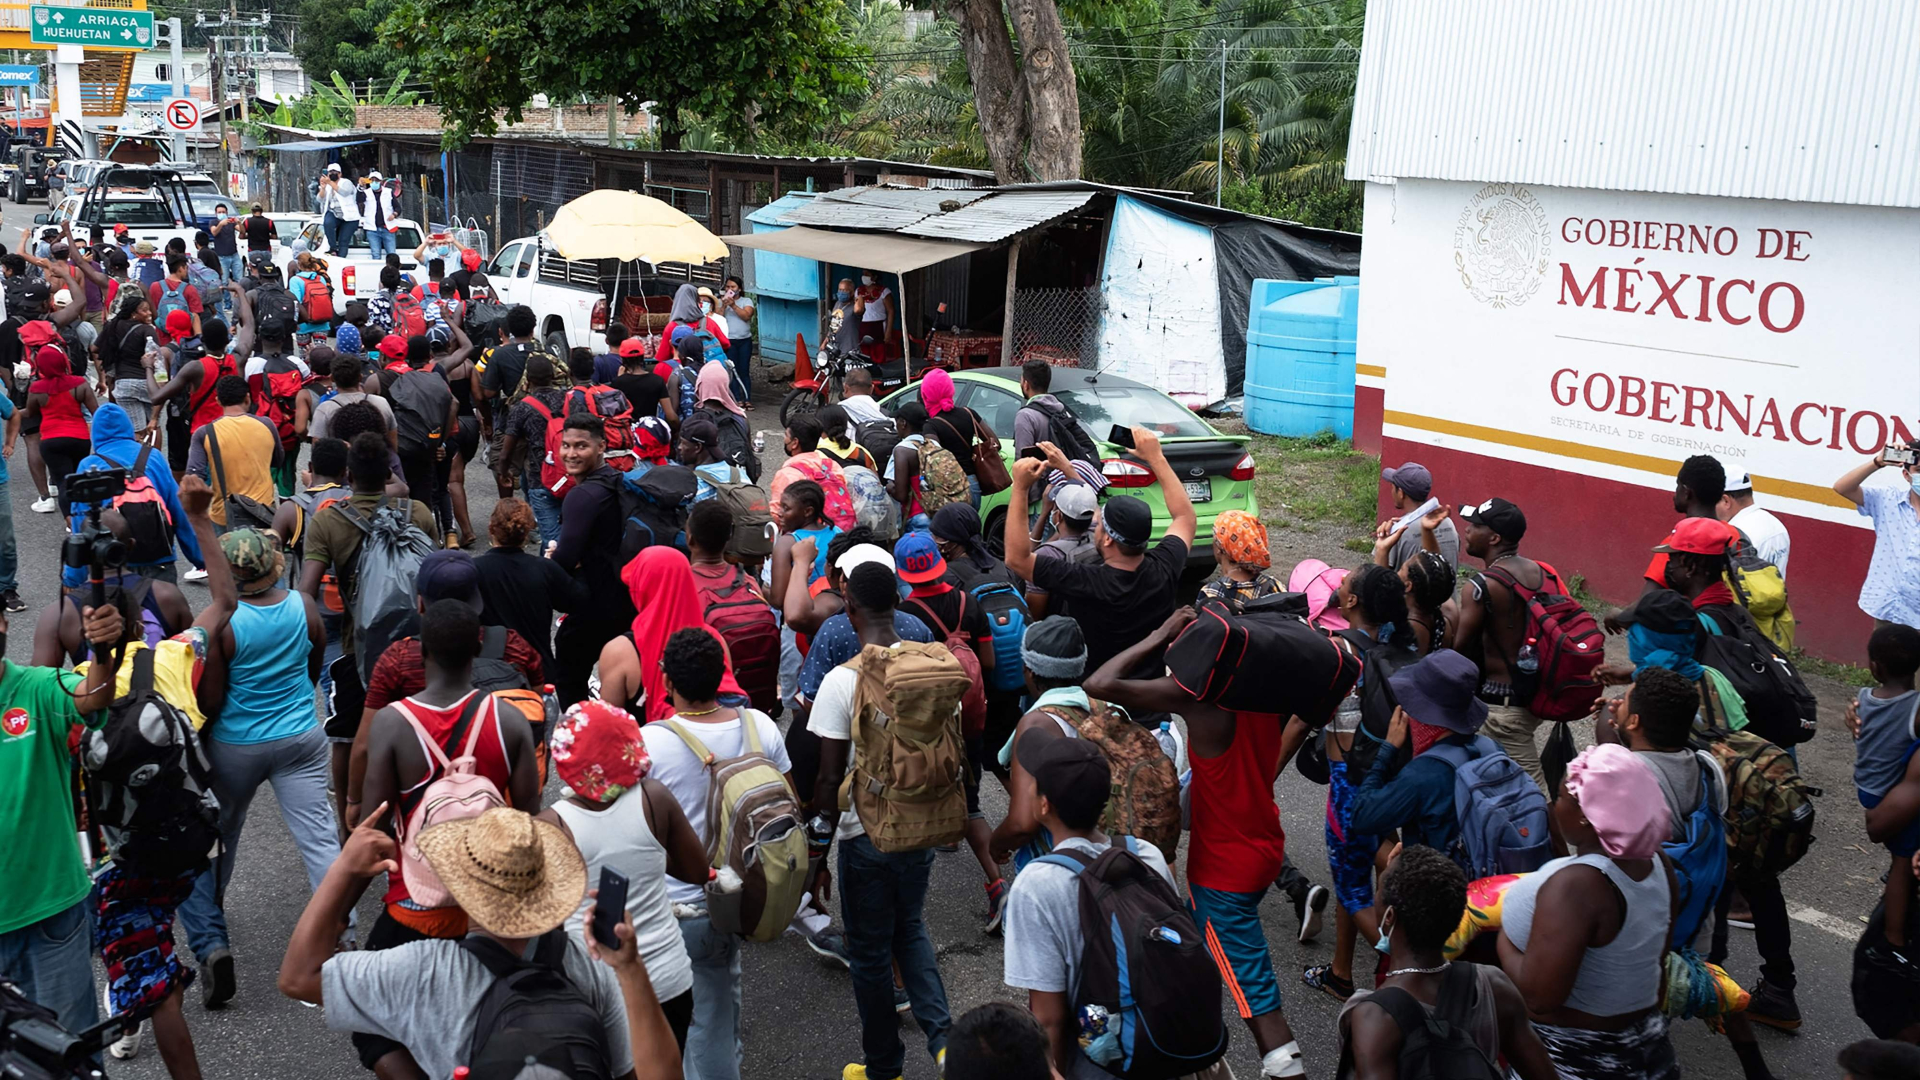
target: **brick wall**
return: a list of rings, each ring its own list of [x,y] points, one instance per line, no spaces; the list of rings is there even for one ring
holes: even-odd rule
[[[571,137],[589,139],[604,138],[607,122],[605,106],[597,105],[573,105],[560,109],[527,107],[520,123],[500,127],[501,135],[552,135],[562,132]],[[356,110],[356,127],[379,131],[441,131],[445,125],[437,109],[431,106],[358,106]],[[644,111],[630,116],[620,115],[621,130],[629,137],[641,135],[649,129],[650,117]]]

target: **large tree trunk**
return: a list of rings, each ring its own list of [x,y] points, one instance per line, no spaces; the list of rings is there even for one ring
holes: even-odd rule
[[[1021,69],[1026,89],[1030,146],[1027,162],[1040,180],[1078,179],[1081,175],[1082,141],[1076,81],[1056,0],[1006,0],[1021,47]]]
[[[972,84],[977,115],[991,166],[1000,183],[1015,183],[1034,179],[1024,157],[1030,132],[1028,84],[1017,65],[1000,0],[939,0],[942,12],[957,24]],[[1076,136],[1074,164],[1077,176],[1079,120],[1076,109],[1071,122]],[[1060,61],[1065,62],[1064,40],[1059,47]],[[1052,0],[1043,0],[1046,7],[1052,8]],[[1072,70],[1067,67],[1070,91]],[[1057,11],[1053,22],[1058,33]]]

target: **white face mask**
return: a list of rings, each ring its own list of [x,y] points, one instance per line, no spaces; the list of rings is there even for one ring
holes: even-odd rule
[[[862,284],[870,286],[874,284],[875,280],[871,275],[863,275],[862,280]]]
[[[703,314],[711,314],[713,309],[712,303],[710,302],[703,301],[700,306]]]

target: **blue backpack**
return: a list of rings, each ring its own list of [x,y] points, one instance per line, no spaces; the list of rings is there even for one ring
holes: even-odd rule
[[[1025,687],[1024,663],[1021,657],[1021,648],[1028,621],[1027,604],[1017,589],[1010,583],[1003,580],[985,582],[973,587],[969,592],[979,602],[986,615],[992,638],[995,666],[986,679],[988,689],[994,691],[1014,691]]]
[[[637,468],[610,481],[617,486],[624,520],[619,560],[623,566],[645,548],[658,545],[670,545],[685,553],[687,546],[685,525],[697,483],[693,469],[678,465],[657,465],[643,472]]]
[[[704,361],[709,362],[718,361],[724,364],[729,362],[725,350],[711,333],[701,330],[696,330],[693,336],[701,343]]]
[[[1496,875],[1532,872],[1551,859],[1547,799],[1532,778],[1487,736],[1476,736],[1468,747],[1442,741],[1425,752],[1452,766],[1455,773],[1455,807],[1460,831],[1450,854],[1471,880]]]
[[[1679,949],[1689,946],[1712,911],[1726,877],[1729,857],[1724,820],[1714,798],[1719,770],[1706,764],[1712,759],[1703,752],[1694,751],[1701,763],[1703,797],[1700,806],[1687,818],[1685,838],[1665,843],[1662,849],[1671,861],[1679,894],[1669,948]]]

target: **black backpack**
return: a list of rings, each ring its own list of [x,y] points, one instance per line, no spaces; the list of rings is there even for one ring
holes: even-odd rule
[[[277,282],[266,282],[255,288],[252,298],[256,324],[263,323],[270,317],[276,317],[282,320],[287,332],[294,330],[298,322],[298,305],[290,290]]]
[[[1350,629],[1335,632],[1362,653],[1362,668],[1355,690],[1360,696],[1362,722],[1354,737],[1351,749],[1344,755],[1348,776],[1357,785],[1373,767],[1379,753],[1386,747],[1385,738],[1398,703],[1388,680],[1395,672],[1420,660],[1422,655],[1412,649],[1366,639],[1364,632]],[[1411,756],[1403,749],[1398,755],[1402,766]]]
[[[1376,990],[1366,1000],[1379,1006],[1391,1017],[1403,1035],[1397,1075],[1403,1080],[1499,1080],[1506,1075],[1478,1045],[1467,1025],[1478,1001],[1476,969],[1471,963],[1457,962],[1448,966],[1431,1013],[1408,991],[1394,986]],[[1337,1078],[1352,1076],[1351,1035],[1344,1038]]]
[[[1697,641],[1696,656],[1700,663],[1721,673],[1736,690],[1747,710],[1750,732],[1785,749],[1811,739],[1816,732],[1817,701],[1794,666],[1761,631],[1744,608],[1730,605],[1714,605],[1695,612],[1704,632]]]
[[[445,377],[430,369],[408,371],[390,380],[383,379],[383,385],[394,412],[399,446],[404,452],[436,449],[445,437],[449,405],[454,398]]]
[[[501,690],[529,689],[523,673],[504,659],[508,630],[505,626],[483,626],[482,648],[472,663],[471,686],[488,694]]]
[[[889,419],[866,421],[855,425],[855,442],[869,452],[883,474],[900,439],[895,422]]]
[[[87,795],[93,821],[101,827],[112,859],[132,874],[154,878],[170,878],[207,867],[219,842],[219,802],[213,790],[211,767],[187,714],[154,691],[154,650],[149,647],[134,651],[128,695],[112,702],[105,726],[84,731],[80,757],[88,775]]]
[[[757,484],[762,474],[762,466],[758,456],[754,451],[743,419],[730,411],[701,408],[694,415],[704,415],[715,424],[718,434],[717,450],[722,460],[743,470],[749,481]]]
[[[1089,1046],[1086,1052],[1107,1072],[1127,1080],[1167,1080],[1203,1071],[1224,1056],[1230,1037],[1221,1017],[1221,979],[1214,961],[1191,915],[1170,884],[1138,857],[1136,839],[1116,836],[1112,847],[1096,856],[1073,848],[1057,849],[1038,860],[1074,870],[1078,881],[1078,910],[1084,945],[1079,984],[1073,1002],[1076,1015],[1088,1004],[1106,1008],[1111,1047]]]
[[[494,940],[476,935],[462,939],[459,946],[479,960],[495,977],[476,1008],[474,1034],[467,1057],[470,1080],[513,1080],[531,1062],[544,1065],[573,1080],[612,1080],[610,1044],[598,1008],[565,972],[566,930],[561,926],[539,938],[531,961],[510,954]]]
[[[1092,440],[1069,407],[1060,401],[1055,409],[1037,400],[1030,400],[1021,407],[1037,411],[1046,418],[1049,429],[1049,441],[1061,450],[1069,460],[1078,460],[1097,466],[1101,463],[1101,457]]]
[[[686,551],[687,545],[685,528],[690,506],[697,487],[697,478],[691,468],[678,465],[658,465],[637,478],[627,473],[611,482],[618,484],[623,521],[620,561],[623,566],[645,548],[665,544]]]
[[[509,308],[494,299],[469,299],[463,322],[470,339],[485,348],[499,340],[500,334],[505,328]]]

